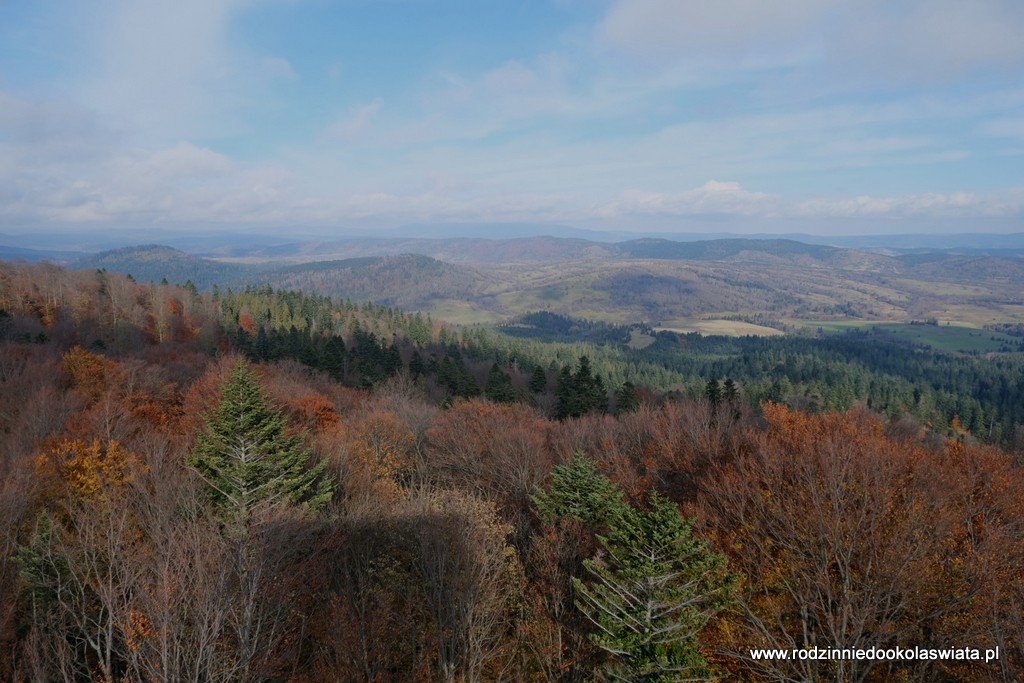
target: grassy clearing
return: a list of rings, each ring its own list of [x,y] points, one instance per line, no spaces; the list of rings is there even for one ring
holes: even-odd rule
[[[914,325],[891,323],[876,326],[880,331],[887,334],[925,344],[944,351],[977,352],[996,352],[1007,346],[1017,348],[1019,340],[1004,334],[988,330],[955,325]]]
[[[480,308],[467,301],[452,299],[434,300],[429,308],[429,312],[432,318],[437,321],[444,321],[458,325],[489,324],[495,324],[503,321],[504,317],[494,312]]]
[[[870,329],[881,335],[885,335],[924,344],[940,350],[955,352],[998,352],[1006,346],[1016,349],[1020,340],[1005,334],[958,323],[943,322],[938,325],[913,325],[905,323],[882,323],[867,321],[791,321],[795,326],[837,333],[855,329]]]
[[[849,320],[830,320],[826,321],[812,320],[788,319],[785,322],[797,328],[808,330],[820,330],[826,332],[844,332],[853,329],[858,329],[869,328],[881,324],[873,321]]]
[[[920,318],[935,317],[943,323],[950,322],[954,325],[981,327],[986,324],[996,322],[1022,322],[1022,307],[1017,305],[988,302],[984,304],[974,304],[936,303],[931,308],[931,312],[925,316],[914,316]]]
[[[781,330],[745,322],[720,319],[678,319],[669,321],[667,325],[657,328],[661,330],[665,330],[682,333],[697,332],[703,335],[743,336],[778,336],[784,334]]]
[[[629,348],[636,350],[642,349],[652,344],[656,341],[655,337],[643,333],[636,329],[632,329],[630,332],[630,340],[628,343]]]

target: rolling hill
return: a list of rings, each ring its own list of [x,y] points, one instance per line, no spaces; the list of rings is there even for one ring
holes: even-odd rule
[[[197,257],[167,246],[155,245],[144,245],[116,249],[99,253],[73,262],[72,267],[80,269],[102,269],[118,273],[131,275],[136,281],[142,282],[167,280],[173,283],[183,284],[188,280],[201,289],[207,289],[213,285],[243,281],[252,277],[267,267],[258,265],[241,265]]]
[[[693,329],[696,323],[730,320],[739,323],[788,329],[808,321],[903,322],[933,318],[976,326],[1024,320],[1024,259],[1004,256],[968,255],[938,251],[897,255],[804,243],[786,239],[728,239],[682,242],[658,239],[640,239],[617,243],[599,243],[579,239],[533,237],[509,240],[457,239],[382,239],[253,247],[243,259],[219,260],[198,257],[167,247],[152,246],[117,249],[79,261],[77,266],[132,274],[137,280],[191,281],[201,288],[264,285],[419,310],[456,323],[496,323],[533,310],[617,323],[647,321],[672,329]]]

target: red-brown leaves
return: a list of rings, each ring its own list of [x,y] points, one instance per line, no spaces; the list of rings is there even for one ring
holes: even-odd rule
[[[547,444],[547,434],[553,425],[528,406],[520,404],[500,405],[481,400],[471,400],[457,403],[439,416],[427,433],[432,464],[441,480],[506,499],[521,502],[547,475],[553,463]]]
[[[954,443],[944,452],[929,451],[919,444],[887,437],[879,420],[861,411],[809,415],[768,403],[763,407],[768,430],[754,435],[754,449],[731,465],[713,470],[704,477],[698,508],[706,530],[729,555],[732,566],[747,575],[740,611],[729,630],[721,632],[718,646],[741,664],[745,648],[913,646],[934,647],[962,646],[991,647],[1001,637],[990,632],[993,615],[1005,610],[1004,586],[1020,584],[1006,573],[1011,570],[1001,554],[1021,559],[1021,475],[1004,456]],[[747,667],[776,675],[814,678],[867,676],[866,680],[888,680],[901,665],[867,662],[746,662]],[[945,667],[946,673],[962,680],[976,679],[980,669]]]
[[[69,379],[71,387],[79,393],[89,402],[95,401],[110,384],[117,381],[117,363],[101,355],[86,351],[79,346],[75,346],[63,356],[63,368]]]

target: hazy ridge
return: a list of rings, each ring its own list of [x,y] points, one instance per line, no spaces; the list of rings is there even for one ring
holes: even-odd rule
[[[302,242],[273,246],[259,245],[213,260],[164,246],[129,247],[105,252],[76,261],[73,266],[129,273],[141,281],[193,282],[197,287],[264,285],[421,310],[455,322],[499,322],[534,309],[610,322],[647,322],[678,328],[691,319],[731,319],[783,327],[802,321],[840,320],[905,322],[932,318],[977,326],[1024,320],[1020,291],[1024,278],[1024,259],[1016,256],[973,254],[944,251],[892,253],[805,243],[788,239],[721,239],[687,242],[648,238],[612,243],[553,237],[529,237],[509,240],[457,239],[361,239],[342,242]]]

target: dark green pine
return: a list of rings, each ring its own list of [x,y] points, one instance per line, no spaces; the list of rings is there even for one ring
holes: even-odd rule
[[[498,364],[494,362],[489,374],[485,395],[491,401],[497,403],[512,403],[516,401],[517,395],[512,383],[510,375],[502,371]]]
[[[528,385],[531,392],[536,393],[541,393],[545,391],[547,386],[547,376],[543,368],[539,365],[535,366]]]

